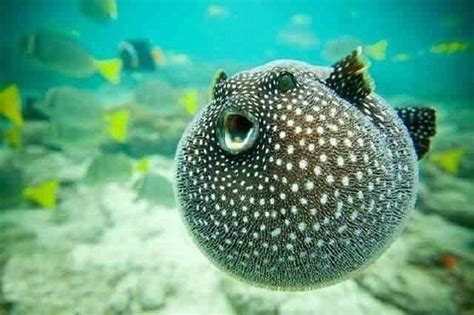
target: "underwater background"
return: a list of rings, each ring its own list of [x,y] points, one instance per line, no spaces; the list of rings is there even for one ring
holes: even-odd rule
[[[0,314],[455,314],[474,314],[474,47],[474,2],[469,0],[313,1],[231,0],[227,1],[75,0],[0,0],[0,245]],[[297,293],[279,292],[255,288],[218,271],[197,249],[185,231],[173,193],[173,158],[184,128],[209,100],[209,88],[217,71],[222,68],[230,75],[276,59],[294,59],[328,67],[362,45],[377,92],[394,107],[415,106],[433,107],[438,111],[437,134],[427,155],[421,163],[418,202],[401,237],[377,261],[356,277],[330,287]]]

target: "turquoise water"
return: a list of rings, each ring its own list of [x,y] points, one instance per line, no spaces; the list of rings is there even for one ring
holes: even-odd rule
[[[325,43],[344,36],[356,37],[360,42],[368,45],[385,38],[389,43],[387,60],[373,63],[371,72],[376,79],[379,92],[386,95],[403,93],[422,96],[457,95],[473,96],[470,87],[474,81],[472,72],[473,60],[472,47],[468,52],[449,55],[429,54],[430,47],[439,43],[459,40],[472,43],[474,39],[473,26],[474,11],[472,2],[467,0],[445,1],[412,1],[402,0],[388,1],[229,1],[212,3],[205,1],[144,1],[133,2],[118,0],[119,17],[115,23],[98,24],[91,22],[78,10],[77,1],[4,1],[0,17],[5,40],[1,45],[11,45],[19,35],[41,26],[66,31],[77,31],[81,42],[96,58],[109,58],[116,55],[118,42],[130,38],[145,38],[164,49],[188,54],[197,65],[201,62],[211,63],[218,67],[225,67],[226,63],[240,63],[244,65],[257,65],[274,59],[285,58],[302,60],[315,64],[325,65],[331,63],[324,55]],[[7,69],[7,75],[31,84],[35,81],[27,70],[19,74],[17,68],[7,61],[12,56],[6,55],[2,60],[2,67]],[[281,32],[288,32],[311,42],[307,45],[285,42],[281,37]],[[292,25],[291,18],[296,14],[306,14],[312,19],[308,25]],[[207,12],[208,5],[225,6],[224,16],[211,17]],[[401,63],[390,62],[390,58],[400,53],[407,53],[415,56],[412,60]]]
[[[362,0],[278,0],[231,0],[227,1],[159,0],[0,0],[0,233],[0,315],[37,314],[123,314],[284,314],[472,314],[473,310],[474,216],[473,208],[474,174],[474,0],[394,0],[390,1]],[[229,76],[277,59],[293,59],[328,68],[361,45],[376,92],[394,107],[431,107],[437,111],[436,133],[427,156],[418,163],[420,180],[415,208],[410,214],[406,228],[385,253],[361,273],[330,287],[300,292],[275,291],[246,284],[215,267],[194,245],[179,213],[173,189],[176,183],[174,156],[181,136],[196,114],[208,104],[210,88],[218,70],[223,69]],[[127,70],[119,48],[135,39],[149,45],[142,51],[154,64],[155,70]],[[81,11],[81,2],[116,4],[117,17],[100,20]],[[20,45],[26,35],[38,34],[47,30],[48,36],[30,43],[37,49],[43,44],[42,55],[26,56]],[[106,60],[109,66],[120,64],[115,81],[100,74],[98,61]],[[145,58],[139,57],[139,65],[145,64]]]

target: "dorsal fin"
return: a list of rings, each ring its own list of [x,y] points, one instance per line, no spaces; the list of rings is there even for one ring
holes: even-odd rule
[[[227,76],[223,69],[219,69],[216,73],[214,77],[213,84],[214,85],[222,82],[226,80],[227,78]]]
[[[351,103],[358,103],[372,92],[373,88],[373,83],[366,71],[368,65],[362,58],[362,48],[360,47],[351,52],[352,53],[332,66],[334,69],[326,80],[325,82],[327,86],[334,90],[338,95]]]
[[[436,112],[434,108],[420,107],[409,107],[407,108],[395,108],[396,112],[407,128],[414,144],[419,161],[428,152],[430,145],[430,138],[436,134]]]
[[[225,72],[221,69],[217,71],[214,77],[213,82],[211,88],[211,99],[215,99],[217,95],[217,89],[216,89],[218,85],[219,84],[223,82],[228,78]]]

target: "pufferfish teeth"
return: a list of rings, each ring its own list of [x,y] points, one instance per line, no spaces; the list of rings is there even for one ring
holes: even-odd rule
[[[180,142],[176,156],[176,194],[186,227],[199,248],[215,264],[226,272],[252,285],[281,290],[299,290],[330,285],[354,275],[380,256],[401,232],[415,203],[418,178],[417,154],[426,153],[430,138],[434,133],[434,114],[425,109],[399,111],[401,119],[382,98],[374,94],[364,65],[360,58],[361,50],[357,50],[331,68],[316,67],[299,61],[281,60],[228,77],[221,72],[214,84],[212,102],[202,110],[188,127]]]

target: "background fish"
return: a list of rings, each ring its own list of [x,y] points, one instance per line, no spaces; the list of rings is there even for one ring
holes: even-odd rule
[[[156,67],[155,57],[162,62],[164,61],[164,57],[161,51],[157,48],[155,50],[150,47],[150,43],[146,40],[140,39],[135,39],[131,40],[122,41],[119,45],[119,52],[121,59],[123,63],[123,69],[127,71],[154,71]]]
[[[222,72],[216,79],[212,102],[200,112],[183,137],[177,153],[176,192],[187,227],[201,250],[219,267],[242,280],[264,287],[293,290],[325,286],[345,279],[366,266],[381,254],[401,231],[415,203],[418,178],[416,161],[428,151],[430,137],[434,135],[435,112],[428,108],[409,108],[394,112],[382,98],[372,93],[372,84],[365,71],[366,65],[360,60],[360,48],[328,69],[316,67],[297,61],[278,61],[228,77]]]
[[[104,118],[104,112],[100,102],[94,94],[84,90],[67,87],[59,87],[50,90],[38,107],[42,111],[49,116],[50,122],[45,140],[47,143],[57,145],[61,147],[88,147],[99,144],[103,139],[104,131],[108,126]]]
[[[359,39],[355,37],[346,35],[336,38],[327,41],[325,45],[322,53],[326,59],[332,63],[337,61],[343,58],[347,55],[356,47],[363,45],[363,42]]]
[[[41,182],[28,185],[24,175],[22,171],[11,164],[3,163],[0,166],[0,175],[2,179],[0,186],[0,209],[11,207],[16,207],[24,200],[29,201],[41,207],[52,210],[56,207],[57,199],[57,192],[59,184],[58,179],[51,179]]]
[[[79,78],[91,76],[96,73],[100,74],[111,83],[116,84],[120,82],[120,72],[122,65],[121,59],[96,60],[83,48],[79,44],[74,37],[69,35],[58,32],[46,30],[38,30],[21,38],[19,44],[20,50],[22,54],[46,66],[53,71],[69,76]]]
[[[16,85],[11,85],[0,92],[0,118],[4,119],[3,128],[0,128],[0,138],[11,147],[17,148],[21,146],[21,132],[24,122],[22,112],[22,108],[20,92]]]
[[[115,0],[80,0],[80,8],[84,15],[97,22],[105,22],[113,20],[116,20],[118,16],[117,11],[117,5]]]

